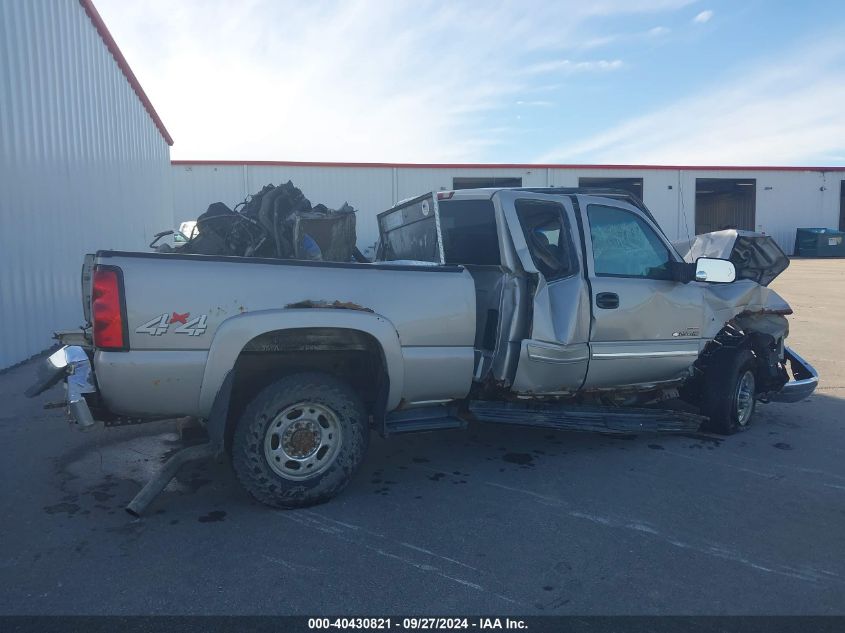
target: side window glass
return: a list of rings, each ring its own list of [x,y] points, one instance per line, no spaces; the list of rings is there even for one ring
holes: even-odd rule
[[[588,205],[587,212],[589,218],[595,273],[599,275],[636,277],[665,280],[672,280],[669,265],[671,258],[668,250],[648,224],[634,213],[615,207],[599,205]]]
[[[571,235],[563,207],[556,203],[533,200],[516,200],[515,207],[534,264],[547,280],[565,277],[577,272],[577,261],[571,240]]]

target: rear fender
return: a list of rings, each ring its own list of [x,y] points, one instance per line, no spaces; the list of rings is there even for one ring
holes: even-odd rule
[[[404,383],[404,367],[401,346],[398,334],[392,323],[382,316],[368,312],[346,309],[317,308],[313,309],[291,309],[256,311],[238,315],[224,321],[216,331],[210,347],[200,393],[199,411],[202,417],[208,417],[227,376],[233,368],[238,357],[248,342],[260,335],[273,331],[302,328],[334,328],[356,330],[372,336],[381,346],[389,382],[386,410],[390,411],[399,405]]]

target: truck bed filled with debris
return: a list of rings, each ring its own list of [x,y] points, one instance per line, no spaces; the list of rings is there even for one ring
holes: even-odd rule
[[[269,184],[232,209],[222,202],[215,202],[197,219],[195,228],[184,243],[175,245],[163,244],[157,247],[158,252],[173,252],[192,254],[336,261],[366,261],[356,247],[355,209],[345,202],[339,209],[331,209],[323,204],[313,205],[292,182],[276,186]]]

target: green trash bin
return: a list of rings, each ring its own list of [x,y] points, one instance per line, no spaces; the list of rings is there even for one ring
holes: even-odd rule
[[[826,228],[798,228],[796,232],[795,249],[795,255],[803,257],[845,257],[845,232]]]

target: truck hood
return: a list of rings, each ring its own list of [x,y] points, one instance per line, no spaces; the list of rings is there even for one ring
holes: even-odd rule
[[[693,263],[700,257],[708,257],[728,259],[735,265],[738,279],[749,279],[763,286],[767,285],[788,267],[789,259],[771,236],[755,232],[730,229],[698,235],[692,239],[672,243],[687,262]]]

